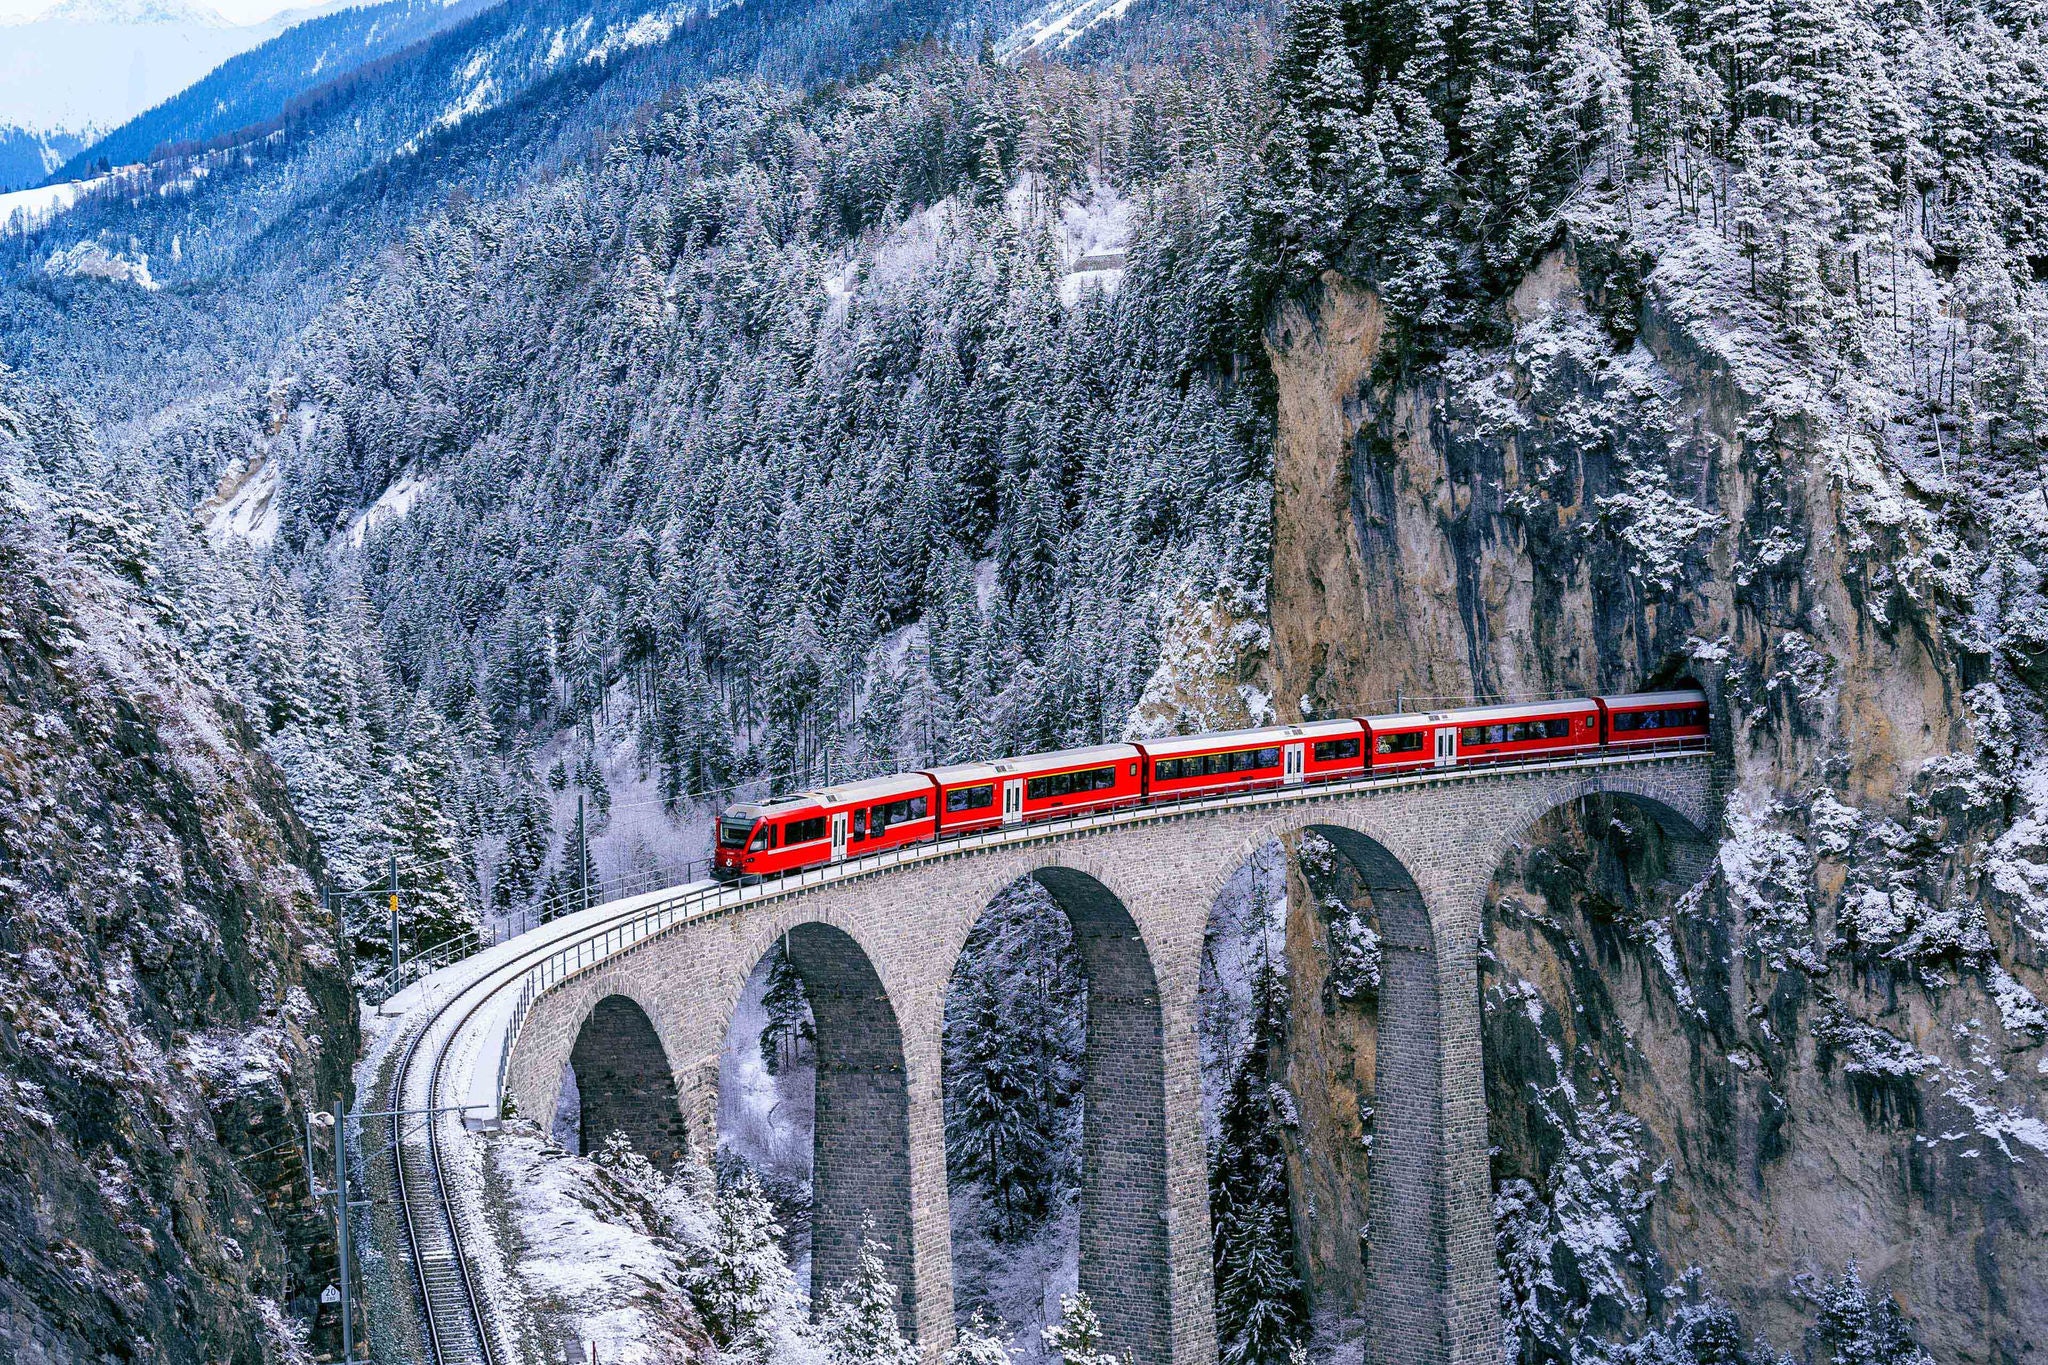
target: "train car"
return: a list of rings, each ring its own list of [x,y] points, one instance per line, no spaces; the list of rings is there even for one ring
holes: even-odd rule
[[[1360,719],[1366,734],[1367,766],[1374,773],[1395,772],[1438,765],[1435,727],[1429,714],[1382,714]]]
[[[1344,719],[1138,742],[1143,755],[1148,800],[1167,800],[1360,776],[1364,770],[1364,731],[1359,721]]]
[[[1594,700],[1584,699],[1480,706],[1420,714],[1369,717],[1364,722],[1372,740],[1371,766],[1374,773],[1516,761],[1598,750],[1602,737],[1601,711]]]
[[[1130,744],[1114,744],[934,769],[925,774],[937,786],[942,833],[962,833],[1081,812],[1097,811],[1138,804],[1143,795],[1140,752]]]
[[[757,805],[735,805],[718,818],[713,872],[725,878],[777,875],[936,838],[936,788],[928,774],[915,773],[866,780]]]
[[[1708,703],[1704,692],[1695,688],[1669,691],[1593,698],[1603,714],[1603,733],[1607,747],[1623,749],[1656,746],[1704,747],[1708,739]]]

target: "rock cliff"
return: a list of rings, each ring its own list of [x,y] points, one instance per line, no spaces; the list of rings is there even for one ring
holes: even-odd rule
[[[132,503],[90,478],[96,455],[70,412],[0,372],[0,997],[0,1358],[39,1365],[110,1360],[247,1363],[304,1358],[304,1328],[335,1268],[325,1220],[310,1206],[302,1153],[306,1104],[341,1095],[355,1042],[354,1006],[332,923],[313,891],[314,850],[237,708],[211,686],[165,624],[167,584],[155,554],[155,530]]]
[[[1873,399],[1902,378],[1906,342],[1872,344],[1860,371],[1802,350],[1776,333],[1742,289],[1733,249],[1663,203],[1637,203],[1633,238],[1577,220],[1501,309],[1497,340],[1397,366],[1370,285],[1330,275],[1279,307],[1266,337],[1278,393],[1270,684],[1281,715],[1428,701],[1622,690],[1692,678],[1710,691],[1725,782],[1722,827],[1699,846],[1671,842],[1624,804],[1557,812],[1504,865],[1489,898],[1488,1077],[1507,1328],[1535,1358],[1567,1355],[1580,1332],[1619,1337],[1653,1323],[1678,1296],[1721,1297],[1781,1348],[1798,1348],[1816,1286],[1854,1262],[1913,1317],[1919,1339],[1942,1361],[2026,1360],[2048,1346],[2041,679],[2029,644],[2048,501],[1976,482],[1890,425]],[[1307,1258],[1320,1293],[1349,1296],[1348,1279]],[[1323,1200],[1326,1170],[1297,1182],[1296,1204]],[[1928,275],[1904,281],[1908,294],[1940,293]]]

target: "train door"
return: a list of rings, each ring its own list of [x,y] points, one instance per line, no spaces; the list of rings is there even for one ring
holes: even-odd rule
[[[1283,780],[1286,785],[1298,784],[1303,781],[1304,767],[1304,743],[1292,743],[1283,747]]]
[[[841,812],[831,815],[830,820],[831,850],[830,859],[834,864],[845,860],[847,849],[848,813]]]
[[[1020,823],[1022,819],[1022,805],[1024,786],[1024,779],[1007,779],[1003,785],[1003,797],[1002,824],[1009,825]]]
[[[1435,730],[1435,767],[1444,768],[1453,766],[1456,760],[1457,732],[1456,727],[1440,727]]]

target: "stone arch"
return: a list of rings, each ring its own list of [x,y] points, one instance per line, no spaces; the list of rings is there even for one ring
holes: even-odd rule
[[[578,1029],[567,1063],[574,1071],[580,1104],[578,1141],[581,1154],[595,1153],[614,1131],[625,1134],[636,1150],[659,1167],[667,1168],[682,1158],[688,1146],[687,1126],[671,1061],[652,1022],[640,1004],[627,995],[613,993],[599,998]]]
[[[1705,843],[1712,818],[1705,791],[1681,790],[1678,782],[1663,782],[1633,774],[1595,772],[1560,783],[1536,785],[1516,802],[1508,818],[1502,821],[1475,859],[1489,877],[1511,850],[1540,821],[1556,811],[1586,797],[1601,796],[1621,800],[1645,812],[1670,838],[1696,846]]]
[[[916,1333],[919,1310],[912,1203],[910,1107],[902,1030],[894,1006],[869,955],[846,930],[816,920],[791,925],[782,936],[790,961],[803,982],[816,1029],[813,1127],[811,1280],[814,1312],[822,1309],[827,1293],[855,1276],[863,1240],[870,1236],[883,1246],[882,1264],[900,1291],[897,1315],[906,1332]]]
[[[1166,1362],[1174,1356],[1173,1249],[1170,1243],[1165,1027],[1157,970],[1140,925],[1121,896],[1096,875],[1049,856],[1032,857],[1021,875],[1041,885],[1068,921],[1087,984],[1087,1024],[1083,1067],[1079,1287],[1092,1300],[1104,1327],[1104,1350],[1123,1359]],[[982,907],[1018,878],[1013,875],[989,892]]]

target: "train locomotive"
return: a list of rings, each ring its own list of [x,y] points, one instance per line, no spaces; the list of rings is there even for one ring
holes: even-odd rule
[[[714,874],[724,880],[775,876],[933,840],[1059,817],[1225,796],[1256,790],[1503,763],[1564,759],[1598,752],[1707,747],[1708,698],[1695,688],[1659,692],[1469,707],[1429,713],[1378,715],[1114,744],[933,768],[839,785],[761,803],[730,806],[714,822]]]

